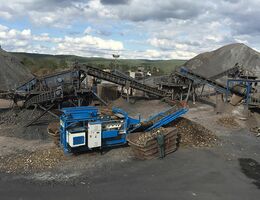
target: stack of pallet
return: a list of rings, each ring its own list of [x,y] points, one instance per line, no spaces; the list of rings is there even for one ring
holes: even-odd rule
[[[163,146],[165,155],[166,155],[173,152],[177,149],[177,137],[178,137],[176,128],[161,128],[157,129],[147,132],[140,132],[129,134],[127,137],[128,142],[133,151],[134,154],[136,158],[143,160],[157,158],[161,156],[160,153],[160,146],[157,141],[158,134],[159,135],[163,135],[164,140],[164,144]]]

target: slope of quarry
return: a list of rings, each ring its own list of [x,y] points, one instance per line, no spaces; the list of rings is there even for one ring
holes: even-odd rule
[[[5,51],[0,48],[0,72],[1,70],[0,77],[0,90],[6,90],[13,89],[23,82],[33,77],[33,76],[30,72],[16,57]]]
[[[210,52],[202,53],[186,62],[184,65],[185,66],[195,72],[204,76],[208,78],[218,74],[228,69],[233,67],[237,62],[241,66],[255,74],[260,72],[260,53],[245,45],[241,43],[236,43],[234,44],[227,45],[215,50]]]

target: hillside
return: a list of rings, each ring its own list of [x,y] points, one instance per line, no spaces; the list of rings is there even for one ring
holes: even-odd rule
[[[13,55],[1,49],[0,50],[0,90],[6,90],[13,89],[20,84],[28,79],[32,78],[33,76],[30,72],[25,66],[21,64],[20,60],[18,59]]]
[[[66,68],[72,64],[76,61],[80,63],[87,63],[94,66],[102,68],[118,68],[123,71],[126,71],[130,69],[135,70],[136,68],[141,66],[153,70],[151,69],[155,67],[160,70],[159,74],[163,74],[171,72],[176,67],[181,65],[185,63],[185,60],[155,60],[133,59],[119,59],[115,61],[114,59],[97,58],[93,57],[90,58],[71,55],[53,55],[43,54],[21,53],[13,53],[12,54],[19,58],[25,66],[27,66],[32,72],[37,73],[48,73],[58,69]]]
[[[241,66],[250,71],[256,74],[260,75],[260,53],[245,45],[241,43],[237,43],[233,44],[227,45],[213,51],[200,54],[186,62],[184,65],[185,66],[193,71],[206,77],[210,77],[218,74],[225,70],[233,67],[237,62]]]

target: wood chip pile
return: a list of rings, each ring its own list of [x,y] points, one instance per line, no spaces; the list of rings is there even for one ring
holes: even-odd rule
[[[239,127],[239,124],[238,124],[233,116],[226,116],[219,118],[217,121],[217,123],[221,125],[222,126],[229,128],[232,128]]]
[[[34,172],[38,172],[44,170],[50,170],[57,166],[61,161],[65,160],[65,157],[63,151],[59,148],[51,148],[49,149],[40,150],[33,152],[23,152],[16,154],[4,156],[0,157],[0,171],[8,173],[21,173],[25,174]]]
[[[179,118],[172,123],[171,126],[175,126],[177,128],[179,136],[179,140],[180,146],[184,146],[201,147],[211,147],[215,145],[217,143],[218,139],[212,132],[203,126],[197,123],[185,118]]]

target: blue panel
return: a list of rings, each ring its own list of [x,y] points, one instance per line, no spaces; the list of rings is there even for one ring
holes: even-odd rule
[[[84,144],[84,138],[86,137],[82,136],[77,136],[79,137],[73,137],[73,145],[77,145]]]
[[[108,131],[102,131],[102,138],[111,138],[119,136],[118,135],[118,130],[110,130]]]
[[[124,137],[120,139],[106,140],[104,142],[104,146],[108,147],[111,146],[122,145],[127,143],[127,141],[125,137]]]
[[[75,107],[63,108],[61,111],[65,114],[63,115],[68,116],[73,119],[75,120],[79,119],[78,120],[82,119],[91,118],[97,117],[98,113],[98,109],[96,107],[90,106],[83,106],[79,107]]]

